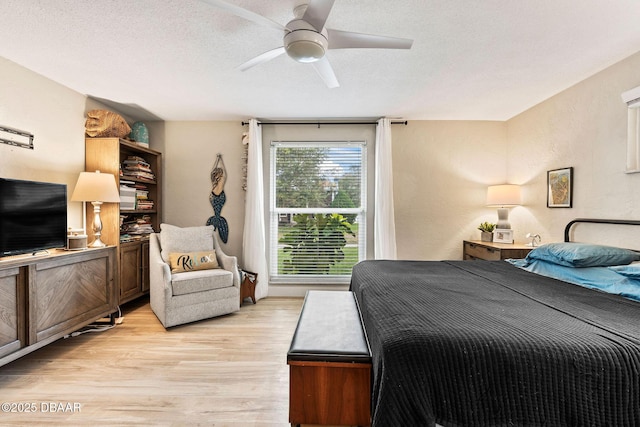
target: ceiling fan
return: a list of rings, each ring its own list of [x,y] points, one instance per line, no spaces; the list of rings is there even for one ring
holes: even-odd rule
[[[283,46],[268,51],[242,64],[238,68],[242,71],[273,59],[285,53],[298,62],[311,64],[329,88],[339,87],[338,81],[326,55],[327,49],[365,48],[410,49],[414,40],[408,39],[358,33],[325,28],[325,23],[333,6],[335,0],[311,0],[294,8],[294,18],[284,26],[261,15],[221,0],[201,0],[211,5],[258,24],[284,32]]]

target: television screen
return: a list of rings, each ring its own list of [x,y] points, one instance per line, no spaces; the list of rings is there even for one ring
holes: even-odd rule
[[[29,181],[0,178],[0,256],[6,256],[39,251],[51,248],[62,248],[66,246],[67,223],[67,192],[66,185],[62,184]]]

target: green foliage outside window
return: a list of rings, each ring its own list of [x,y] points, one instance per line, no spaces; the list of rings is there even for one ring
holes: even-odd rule
[[[347,243],[345,235],[356,236],[345,216],[338,214],[297,214],[293,216],[294,226],[281,238],[280,243],[285,244],[284,252],[290,254],[290,258],[283,261],[283,269],[285,274],[329,274],[331,267],[345,258],[343,249]]]
[[[331,204],[331,208],[354,208],[356,207],[351,198],[346,191],[339,191],[336,195]],[[350,224],[354,224],[357,214],[345,214],[344,216]]]
[[[325,207],[326,193],[323,184],[323,179],[320,172],[320,165],[326,156],[326,150],[321,148],[279,148],[277,153],[276,162],[276,206],[290,208]]]

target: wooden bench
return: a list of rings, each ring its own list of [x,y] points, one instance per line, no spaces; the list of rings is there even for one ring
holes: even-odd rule
[[[362,325],[359,308],[352,292],[344,291],[308,291],[300,315],[287,357],[290,373],[289,421],[293,426],[299,424],[366,426],[370,425],[371,374],[371,357],[368,342]]]

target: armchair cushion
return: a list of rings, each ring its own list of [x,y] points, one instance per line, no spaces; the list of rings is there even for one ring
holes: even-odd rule
[[[178,273],[172,273],[171,280],[172,292],[174,296],[225,288],[226,287],[233,287],[233,276],[231,272],[219,268],[214,270],[206,270]]]
[[[165,263],[170,264],[170,253],[184,253],[206,251],[214,251],[213,236],[213,226],[179,227],[164,223],[160,225],[161,230],[160,237],[161,257]]]
[[[176,273],[190,271],[203,270],[219,268],[215,252],[213,251],[200,251],[202,252],[178,253],[170,253],[170,264],[172,273]]]

